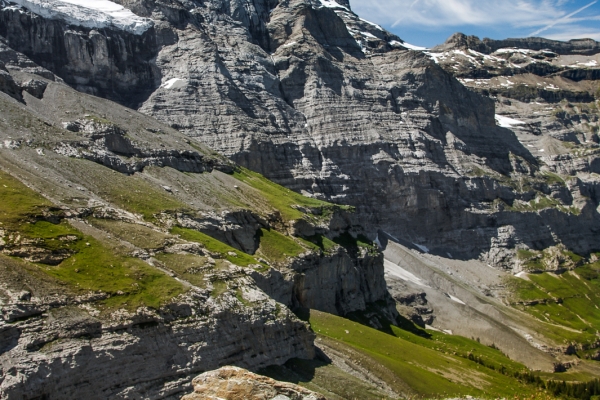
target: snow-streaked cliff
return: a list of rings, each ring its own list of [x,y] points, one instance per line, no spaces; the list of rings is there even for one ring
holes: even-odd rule
[[[63,20],[70,24],[90,28],[100,29],[110,27],[115,27],[136,34],[142,34],[154,25],[151,19],[138,16],[129,10],[118,4],[107,0],[96,0],[92,1],[82,0],[11,0],[9,4],[16,4],[29,10],[45,18]]]

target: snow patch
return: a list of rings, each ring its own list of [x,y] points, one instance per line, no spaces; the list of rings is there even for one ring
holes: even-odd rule
[[[527,272],[523,271],[520,272],[515,275],[515,276],[519,278],[523,278],[527,276]]]
[[[348,8],[337,3],[336,1],[332,0],[320,0],[320,4],[321,3],[323,7],[334,9],[342,9],[347,11],[351,11]]]
[[[371,38],[378,39],[376,36],[368,32],[361,32],[361,35]]]
[[[167,89],[178,89],[187,86],[187,84],[185,80],[178,78],[172,78],[174,79],[170,79],[161,85],[162,88]]]
[[[398,243],[400,243],[400,240],[395,237],[387,232],[383,231],[383,233],[384,233],[393,240]]]
[[[515,126],[516,125],[521,125],[525,124],[524,122],[514,119],[500,115],[496,114],[495,117],[498,126],[505,128],[511,128]]]
[[[408,49],[418,51],[424,51],[429,49],[427,48],[418,46],[410,44],[406,42],[400,42],[395,40],[388,42],[393,46],[402,46]]]
[[[452,295],[446,293],[447,296],[453,301],[460,304],[465,305],[467,304],[463,302],[463,301],[456,297]]]
[[[384,29],[380,26],[372,22],[362,18],[358,18],[362,21],[375,27],[379,30],[383,31]]]
[[[430,325],[427,325],[426,323],[425,328],[427,330],[431,330],[439,332],[445,333],[445,332]]]
[[[105,0],[9,0],[19,5],[38,15],[48,19],[58,19],[63,20],[69,24],[94,29],[100,29],[112,27],[127,31],[134,34],[141,35],[153,26],[153,21],[151,19],[140,17],[124,7],[111,1]]]
[[[436,64],[439,64],[440,60],[444,60],[447,56],[447,54],[445,53],[438,53],[424,52],[424,54],[425,54],[431,58]]]
[[[398,265],[388,260],[384,260],[384,269],[386,273],[397,277],[405,281],[411,282],[419,286],[428,287],[422,280],[410,272],[406,270]]]
[[[574,68],[585,66],[586,67],[594,67],[598,66],[598,62],[596,60],[592,60],[586,63],[580,63],[578,62],[574,65],[569,65],[569,67]]]
[[[534,53],[536,52],[528,49],[510,48],[502,48],[497,50],[496,49],[495,53],[500,54],[512,53],[516,53],[527,54]]]
[[[293,46],[297,44],[297,43],[298,42],[294,41],[283,45],[284,48]]]

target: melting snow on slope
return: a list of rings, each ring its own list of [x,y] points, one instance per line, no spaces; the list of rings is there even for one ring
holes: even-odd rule
[[[389,274],[397,277],[405,281],[408,281],[420,286],[429,287],[429,286],[425,284],[422,280],[410,272],[406,270],[398,265],[388,260],[384,260],[384,266],[385,272]]]
[[[439,64],[440,59],[444,59],[445,58],[445,54],[443,53],[437,53],[425,52],[423,53],[427,55],[437,64]]]
[[[393,40],[394,41],[390,41],[390,45],[394,46],[399,45],[411,50],[421,51],[428,50],[427,48],[413,45],[406,42],[401,42]]]
[[[178,78],[174,78],[167,81],[163,84],[161,86],[162,88],[167,89],[175,89],[182,88],[186,86],[186,81],[182,79]]]
[[[348,8],[339,4],[334,0],[320,0],[322,6],[329,8],[336,9],[343,9],[347,11],[350,11]]]
[[[465,303],[461,300],[454,296],[449,294],[446,294],[450,299],[457,303],[464,305],[466,305],[466,303]]]
[[[511,48],[502,48],[497,50],[494,52],[500,54],[513,53],[517,53],[526,54],[535,53],[535,51],[527,49]]]
[[[358,18],[362,21],[371,25],[375,27],[379,30],[383,31],[383,28],[380,26],[372,22],[362,18]]]
[[[371,38],[378,39],[376,36],[368,32],[361,32],[361,35]]]
[[[525,124],[524,122],[514,119],[500,115],[496,114],[495,117],[498,126],[506,128],[511,128],[515,126],[516,125],[521,125]]]
[[[138,16],[129,10],[120,5],[108,0],[10,0],[10,1],[28,9],[32,12],[48,19],[61,19],[72,25],[76,25],[94,29],[100,29],[110,27],[115,27],[136,34],[142,34],[153,26],[153,21],[149,19]]]

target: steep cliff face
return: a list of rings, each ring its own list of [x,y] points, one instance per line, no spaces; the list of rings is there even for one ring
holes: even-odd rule
[[[3,312],[9,307],[22,308],[39,306],[34,314],[16,321],[9,319],[2,323],[3,336],[0,362],[3,372],[0,384],[0,393],[3,399],[43,398],[53,399],[72,398],[102,399],[135,396],[146,398],[178,398],[189,390],[191,378],[196,374],[226,365],[239,365],[248,368],[256,368],[283,363],[291,357],[310,358],[314,356],[312,349],[313,336],[304,323],[298,321],[286,311],[276,312],[276,303],[266,297],[252,299],[261,302],[261,306],[241,307],[233,295],[216,303],[209,293],[191,293],[180,297],[158,312],[147,309],[131,313],[124,311],[116,312],[109,317],[94,315],[94,301],[81,299],[77,302],[58,297],[51,303],[34,291],[29,299],[12,298],[10,302],[3,304]]]
[[[155,27],[144,35],[126,39],[137,45],[114,48],[107,54],[91,51],[105,63],[114,64],[116,59],[139,60],[134,67],[147,69],[145,74],[125,67],[123,74],[109,76],[115,94],[135,90],[136,83],[124,78],[135,73],[145,91],[134,98],[143,101],[140,111],[153,116],[223,152],[237,162],[306,195],[356,206],[361,224],[370,228],[372,239],[379,228],[405,240],[425,245],[435,252],[472,257],[482,255],[491,262],[508,265],[514,246],[539,247],[562,242],[582,254],[595,248],[592,238],[598,228],[597,201],[574,202],[571,196],[560,196],[559,205],[519,213],[515,205],[555,191],[540,172],[540,160],[509,130],[495,124],[494,103],[470,91],[441,68],[425,53],[406,50],[400,39],[352,14],[349,3],[293,0],[283,2],[256,1],[248,5],[236,2],[148,1],[124,1],[120,2],[138,14],[155,20]],[[26,12],[5,9],[2,13],[8,32],[33,32],[31,23],[62,26],[60,22],[40,19]],[[556,46],[582,54],[593,51],[594,44],[575,42]],[[127,34],[109,29],[98,33],[98,40]],[[68,73],[54,65],[45,64],[74,87]],[[59,51],[71,33],[59,33],[53,45]],[[480,51],[503,44],[470,40]],[[73,61],[79,70],[91,71],[92,61]],[[24,45],[6,32],[8,44],[24,51]],[[90,36],[86,29],[69,25],[69,32]],[[27,50],[33,59],[43,61],[43,52]],[[520,182],[525,181],[536,190],[524,190]],[[132,105],[115,95],[97,92]],[[102,77],[93,87],[105,87]],[[575,214],[560,210],[577,207]],[[532,226],[543,227],[542,231],[531,232]]]
[[[0,88],[0,203],[0,397],[8,399],[39,398],[179,398],[190,390],[193,376],[227,364],[256,369],[298,358],[314,358],[314,333],[290,311],[290,307],[310,307],[340,314],[361,310],[378,301],[393,317],[394,307],[385,288],[382,256],[373,243],[354,240],[362,232],[349,209],[298,195],[238,166],[202,144],[153,119],[109,101],[77,92],[22,54],[2,45],[0,55],[9,65],[0,71],[4,83]]]
[[[56,73],[67,83],[82,92],[108,98],[134,108],[146,99],[160,84],[160,72],[153,62],[162,40],[167,41],[175,39],[161,34],[160,26],[152,27],[140,35],[122,29],[79,27],[70,25],[62,19],[47,19],[6,2],[1,2],[0,34],[12,48],[28,56],[41,66]]]
[[[538,38],[497,41],[455,34],[446,43],[431,50],[428,54],[447,71],[455,75],[465,86],[490,98],[495,101],[497,123],[512,130],[520,141],[539,161],[543,173],[555,174],[546,187],[532,188],[565,206],[575,206],[589,218],[597,218],[597,181],[599,112],[598,114],[600,59],[598,43],[592,40],[575,40],[567,42],[559,42]],[[562,219],[564,224],[578,225],[573,218],[553,214],[547,220]],[[590,232],[597,232],[596,225],[589,225]],[[536,194],[535,203],[539,203],[540,195]]]

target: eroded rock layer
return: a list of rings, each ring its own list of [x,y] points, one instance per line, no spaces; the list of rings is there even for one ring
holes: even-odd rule
[[[374,243],[365,242],[351,209],[300,196],[240,167],[194,140],[153,119],[112,102],[75,91],[49,71],[2,44],[0,53],[9,65],[1,70],[4,85],[0,87],[0,358],[0,395],[1,399],[125,398],[178,398],[190,391],[193,376],[228,364],[253,369],[284,363],[292,358],[314,358],[314,333],[289,310],[302,306],[340,314],[363,310],[377,301],[394,317],[394,309],[383,280],[383,258]]]
[[[235,1],[169,1],[165,2],[121,1],[137,14],[154,19],[155,26],[142,35],[129,38],[126,33],[108,29],[100,31],[69,25],[68,30],[59,21],[42,19],[22,9],[6,8],[2,11],[5,41],[50,69],[73,86],[129,104],[140,104],[139,110],[153,116],[223,152],[237,162],[307,195],[356,206],[363,225],[369,226],[372,239],[379,228],[399,238],[427,246],[431,251],[470,257],[482,256],[491,263],[509,266],[516,246],[540,248],[562,243],[583,254],[597,247],[592,239],[598,228],[597,197],[584,194],[596,191],[596,185],[581,181],[560,189],[544,178],[542,160],[510,131],[494,122],[494,102],[470,91],[440,67],[428,53],[407,50],[400,39],[355,15],[347,2],[323,2],[315,0],[256,1],[249,5]],[[73,34],[79,39],[68,46],[84,56],[61,57],[61,67],[20,38],[38,32],[56,55]],[[106,71],[119,71],[79,84],[67,73],[71,67],[84,74],[96,74],[97,65],[108,65]],[[552,44],[562,53],[590,54],[596,50],[593,43]],[[548,195],[557,202],[529,209],[517,206]],[[486,51],[523,42],[472,42]],[[105,52],[96,42],[124,43]],[[538,50],[551,45],[539,40],[530,44]],[[139,60],[130,65],[121,60]]]

